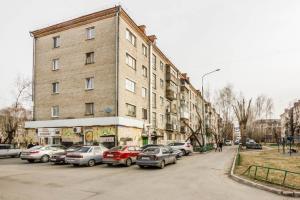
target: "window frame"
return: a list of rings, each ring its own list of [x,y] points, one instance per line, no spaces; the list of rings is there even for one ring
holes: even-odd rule
[[[51,116],[52,118],[56,118],[59,117],[59,107],[57,104],[56,106],[52,106],[51,109]],[[57,115],[54,115],[55,111],[54,113],[55,109],[57,111]]]
[[[157,59],[156,55],[152,54],[152,66],[151,66],[155,71],[156,69],[156,65]]]
[[[132,117],[136,117],[136,106],[132,104],[126,103],[127,112],[126,115]],[[129,107],[134,108],[134,113],[132,114],[129,113]]]
[[[90,103],[85,103],[85,115],[94,115],[95,111],[95,109],[94,102],[88,102]],[[90,113],[86,112],[88,111],[87,107],[88,108],[87,106],[92,106],[90,107],[91,111],[90,109],[91,112]]]
[[[148,55],[148,48],[143,42],[142,47],[142,53],[146,58]]]
[[[125,88],[128,92],[129,91],[133,93],[136,93],[136,82],[128,78],[126,78],[125,81]],[[133,90],[132,92],[131,88],[127,88],[127,83],[133,83]]]
[[[143,98],[147,98],[147,88],[143,87],[142,88],[142,96]],[[144,96],[144,94],[145,94],[145,95]]]
[[[89,52],[85,53],[86,57],[85,61],[85,65],[94,64],[95,62],[95,55],[94,51]],[[92,61],[88,62],[89,58],[88,60],[89,57],[90,55],[90,60]]]
[[[143,77],[147,78],[148,76],[148,68],[146,66],[142,65],[142,73]]]
[[[52,59],[52,71],[56,71],[60,69],[60,61],[59,63],[60,59],[58,58],[54,58],[56,59]]]
[[[161,60],[160,62],[160,70],[163,71],[164,69],[164,64]]]
[[[59,82],[53,82],[52,85],[52,94],[59,94]]]
[[[126,27],[126,31],[125,36],[126,40],[130,42],[134,47],[136,47],[136,43],[137,39],[135,35],[127,28]]]
[[[143,120],[147,120],[148,118],[148,110],[146,108],[142,108],[142,118]]]
[[[93,77],[89,77],[85,78],[85,90],[93,90],[94,88],[94,77],[92,76]],[[88,80],[92,81],[91,82],[91,88],[87,87],[89,86],[88,82],[89,84]]]
[[[55,48],[59,48],[60,46],[60,42],[61,44],[60,40],[60,36],[58,35],[59,36],[55,36],[51,39],[53,39],[53,46],[54,50]]]
[[[86,28],[86,40],[90,40],[95,39],[95,26],[90,27]]]
[[[135,70],[136,70],[136,59],[128,53],[127,52],[125,58],[126,60],[125,61],[126,65]],[[135,62],[133,62],[134,64],[134,66],[131,66],[130,63],[130,59]]]

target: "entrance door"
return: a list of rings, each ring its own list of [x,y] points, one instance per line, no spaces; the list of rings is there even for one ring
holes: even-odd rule
[[[142,139],[142,143],[143,145],[147,145],[148,143],[148,138],[147,137],[143,137]]]

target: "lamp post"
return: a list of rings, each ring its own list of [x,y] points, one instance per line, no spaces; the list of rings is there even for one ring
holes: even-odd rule
[[[202,105],[202,118],[203,120],[202,125],[203,123],[202,127],[203,127],[202,131],[203,131],[202,133],[206,135],[206,125],[205,118],[204,103],[204,92],[203,94],[204,90],[204,79],[206,76],[216,72],[220,71],[220,69],[215,69],[217,70],[214,70],[203,75],[202,78],[202,98],[203,96]],[[204,145],[206,145],[206,138],[205,136],[205,140],[204,143],[205,141]]]

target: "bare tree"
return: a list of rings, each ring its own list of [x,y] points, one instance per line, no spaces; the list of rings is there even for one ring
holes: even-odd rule
[[[232,105],[233,109],[239,124],[241,134],[242,142],[245,146],[246,138],[246,130],[248,121],[251,111],[251,103],[252,99],[249,100],[247,104],[247,101],[244,97],[240,97],[242,98],[240,100],[236,100],[236,104]]]
[[[5,108],[0,111],[0,127],[2,131],[2,136],[4,137],[3,142],[6,143],[12,143],[13,139],[14,139],[19,128],[24,126],[24,122],[29,118],[27,110],[23,107],[23,103],[24,103],[30,99],[31,99],[31,81],[28,80],[30,79],[18,77],[15,84],[14,97],[14,101],[10,107]]]

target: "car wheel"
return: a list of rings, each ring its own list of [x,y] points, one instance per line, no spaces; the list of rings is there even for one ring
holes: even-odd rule
[[[140,168],[144,168],[146,166],[140,165],[139,166]]]
[[[181,150],[184,156],[186,155],[186,151],[183,149]]]
[[[111,163],[107,163],[107,167],[108,165],[109,167],[114,165]]]
[[[91,167],[93,167],[95,164],[95,160],[89,160],[88,162],[88,166]]]
[[[132,161],[129,157],[125,162],[125,166],[127,167],[131,166],[132,162]]]
[[[33,160],[26,160],[30,163],[33,163],[35,161]]]
[[[49,162],[49,156],[47,155],[43,155],[41,158],[41,162],[44,163]]]
[[[165,166],[165,161],[163,161],[165,160],[161,161],[160,165],[160,169],[163,169]]]

